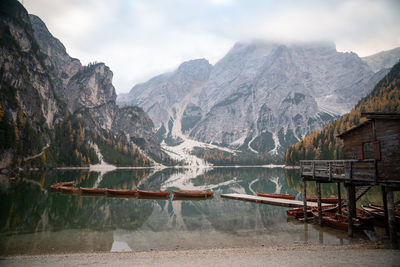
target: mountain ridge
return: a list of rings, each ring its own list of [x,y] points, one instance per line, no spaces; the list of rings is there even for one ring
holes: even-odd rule
[[[373,72],[368,63],[354,53],[346,53],[338,52],[333,42],[311,42],[288,44],[258,41],[246,43],[239,42],[234,45],[225,56],[214,65],[207,68],[207,72],[194,91],[191,77],[185,83],[190,85],[179,89],[181,83],[174,83],[173,76],[180,68],[169,74],[163,74],[133,87],[130,93],[117,96],[117,104],[127,104],[134,103],[143,107],[153,120],[162,140],[181,139],[172,130],[179,125],[186,138],[217,145],[243,149],[256,153],[283,153],[288,145],[294,143],[347,111],[372,89],[373,87],[388,71],[383,63],[379,63],[382,68],[379,72]],[[168,83],[174,84],[174,92],[178,94],[173,104],[159,101],[158,97],[170,94],[169,87],[155,86],[152,79],[157,79],[158,85]],[[193,68],[199,67],[194,64]]]

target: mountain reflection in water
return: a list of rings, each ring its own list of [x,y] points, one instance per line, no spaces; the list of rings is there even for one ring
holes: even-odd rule
[[[295,194],[297,199],[301,198],[302,185],[299,173],[293,170],[258,168],[216,168],[203,172],[181,169],[166,169],[156,172],[150,169],[132,170],[118,170],[104,174],[98,185],[99,188],[164,190],[169,191],[180,189],[205,189],[214,191],[214,198],[209,200],[153,200],[130,198],[114,198],[103,196],[85,196],[77,194],[65,194],[51,191],[50,185],[62,181],[75,181],[78,187],[92,187],[98,180],[98,173],[79,171],[59,171],[47,173],[36,172],[25,174],[12,183],[8,183],[8,178],[1,175],[0,192],[0,255],[104,251],[123,251],[162,250],[258,246],[271,246],[304,244],[315,244],[336,245],[367,241],[362,234],[349,240],[346,233],[324,227],[287,220],[286,208],[220,198],[221,193],[236,193],[253,194],[257,192],[282,193]],[[379,203],[380,193],[373,190],[366,195],[362,201]],[[336,184],[323,184],[322,189],[323,195],[336,195]],[[310,196],[315,191],[315,184],[308,183]]]

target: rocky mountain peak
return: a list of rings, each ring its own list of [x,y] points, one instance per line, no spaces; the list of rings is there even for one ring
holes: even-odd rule
[[[347,111],[373,87],[372,80],[376,79],[375,74],[367,64],[354,53],[342,53],[337,51],[334,42],[307,42],[285,43],[258,41],[236,43],[223,58],[210,68],[209,74],[203,72],[201,83],[197,83],[192,74],[198,70],[197,65],[190,62],[182,64],[174,73],[159,76],[145,83],[135,86],[128,95],[120,95],[117,100],[124,103],[136,103],[149,113],[157,128],[162,127],[161,133],[167,138],[172,134],[182,137],[180,130],[189,138],[208,143],[241,148],[259,152],[266,151],[282,152],[287,146],[313,131],[320,128],[338,115]]]

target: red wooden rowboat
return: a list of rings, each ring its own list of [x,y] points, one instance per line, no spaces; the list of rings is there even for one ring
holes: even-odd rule
[[[143,196],[160,197],[169,197],[170,193],[171,192],[161,191],[157,191],[141,190],[137,190],[138,196]]]
[[[286,199],[294,200],[295,199],[295,195],[283,194],[267,193],[257,192],[257,196],[273,198],[277,198]]]
[[[63,192],[71,193],[75,193],[79,191],[79,188],[68,186],[62,186],[58,187],[58,189],[59,190]]]
[[[287,215],[290,219],[291,218],[297,219],[304,218],[304,208],[296,208],[292,209],[286,210]],[[311,209],[307,209],[307,217],[312,217],[312,214]]]
[[[137,193],[137,191],[136,190],[132,190],[116,189],[106,189],[106,194],[109,195],[136,195]]]
[[[378,224],[378,225],[385,226],[385,216],[383,206],[374,205],[372,204],[366,205],[368,206],[361,205],[362,210],[367,213],[374,217],[377,220],[373,221]],[[400,226],[400,212],[396,212],[396,209],[395,212],[395,222],[397,226]]]
[[[334,196],[330,196],[332,197],[321,197],[321,203],[327,203],[334,204],[338,203],[338,198]],[[316,197],[306,197],[307,201],[314,202],[318,202],[318,198]],[[341,200],[344,201],[344,199]]]
[[[370,221],[374,219],[374,216],[368,213],[361,209],[356,208],[356,217],[365,222],[372,222]],[[348,214],[348,210],[347,206],[343,206],[342,210],[345,215],[347,216]]]
[[[323,224],[341,230],[348,230],[348,220],[347,216],[341,215],[335,213],[324,211],[322,211],[322,220]],[[361,228],[363,224],[360,220],[356,219],[353,218],[353,225],[354,229],[359,229]],[[317,209],[313,209],[312,212],[314,219],[318,219],[319,218],[318,211]]]
[[[106,192],[106,188],[91,188],[81,187],[80,190],[82,193],[91,194],[105,194]]]
[[[53,184],[49,187],[54,190],[58,190],[59,188],[63,186],[66,187],[75,186],[75,182],[73,181],[69,181],[71,182],[61,182],[54,184]]]
[[[203,198],[212,197],[214,193],[212,191],[202,190],[180,190],[176,191],[173,191],[173,198],[180,197],[199,198]]]
[[[302,207],[300,208],[296,208],[287,210],[286,212],[288,217],[290,218],[299,219],[304,218],[304,208]],[[337,210],[337,206],[335,205],[331,205],[333,206],[328,206],[322,207],[323,210],[329,212],[334,212]],[[307,217],[311,217],[313,216],[311,207],[310,209],[309,207],[307,210]]]

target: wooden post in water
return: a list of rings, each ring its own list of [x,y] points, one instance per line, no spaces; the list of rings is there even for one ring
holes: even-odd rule
[[[306,195],[307,197],[306,190],[306,181],[303,177],[303,196],[302,194],[303,200],[304,216],[304,222],[307,222],[307,199]]]
[[[388,215],[387,198],[386,188],[385,186],[381,186],[382,193],[382,197],[384,209],[384,222],[386,233],[389,237],[390,233],[389,228]]]
[[[319,182],[316,183],[317,187],[317,192],[318,208],[318,217],[319,215],[318,222],[321,227],[322,225],[322,213],[321,196],[321,183]]]
[[[394,210],[394,206],[393,191],[389,188],[385,188],[388,189],[386,193],[387,195],[387,204],[388,222],[389,226],[390,238],[393,250],[394,249],[398,249],[398,244],[397,240],[396,227],[395,217]]]
[[[348,186],[347,184],[347,193],[348,211],[348,236],[351,237],[353,236],[353,219],[355,216],[354,212],[355,208],[355,190],[354,185],[349,184]]]
[[[341,197],[342,199],[341,194],[341,189],[340,182],[337,182],[337,186],[338,198],[338,212],[341,216],[342,214],[342,204]]]

